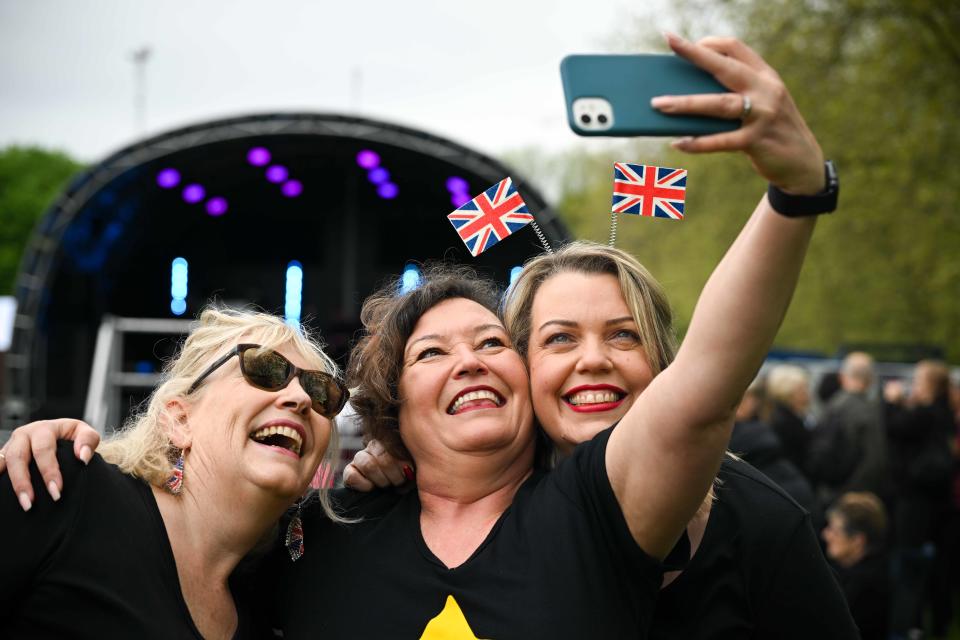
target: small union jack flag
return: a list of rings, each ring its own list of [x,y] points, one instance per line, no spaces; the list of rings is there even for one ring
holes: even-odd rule
[[[183,485],[184,461],[182,453],[175,462],[174,465],[172,475],[165,483],[167,490],[174,495],[178,495],[181,493]]]
[[[637,214],[641,216],[683,220],[687,170],[615,162],[612,213]]]
[[[491,187],[447,216],[472,255],[476,256],[534,220],[525,203],[513,184],[512,178],[508,177]]]

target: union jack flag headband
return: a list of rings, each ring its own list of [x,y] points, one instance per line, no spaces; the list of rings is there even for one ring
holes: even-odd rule
[[[549,244],[513,183],[511,178],[507,177],[483,192],[451,213],[447,217],[473,257],[475,257],[525,226],[530,224],[546,250],[552,252]]]

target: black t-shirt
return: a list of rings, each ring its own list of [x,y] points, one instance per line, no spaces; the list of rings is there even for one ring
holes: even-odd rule
[[[661,592],[656,607],[651,639],[707,639],[716,640],[757,638],[834,639],[859,638],[858,633],[834,574],[825,560],[808,514],[784,491],[747,463],[727,458],[718,476],[721,480],[701,544],[682,574]]]
[[[520,639],[541,638],[644,638],[661,579],[660,565],[635,544],[608,479],[604,458],[610,429],[580,447],[552,473],[534,475],[521,486],[513,501],[472,556],[460,566],[449,570],[432,554],[422,538],[419,522],[420,504],[415,490],[398,499],[382,493],[360,495],[347,491],[339,495],[349,517],[363,516],[363,522],[349,525],[332,524],[318,508],[304,511],[305,555],[294,564],[288,558],[279,583],[277,621],[287,640],[302,638]]]
[[[853,616],[860,628],[863,640],[886,640],[888,636],[888,620],[890,609],[890,584],[888,570],[888,559],[886,554],[868,554],[859,562],[851,567],[838,569],[839,581],[848,601]]]
[[[96,454],[87,467],[75,459],[70,443],[59,443],[57,455],[65,485],[60,502],[52,502],[34,465],[30,468],[36,500],[30,512],[23,512],[12,491],[8,475],[0,475],[0,638],[134,638],[139,639],[202,638],[191,618],[181,592],[175,563],[166,530],[149,485],[125,474]],[[241,614],[235,638],[254,637],[250,621]]]

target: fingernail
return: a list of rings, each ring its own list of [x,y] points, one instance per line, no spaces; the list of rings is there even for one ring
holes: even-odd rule
[[[86,464],[89,464],[93,454],[92,450],[89,446],[85,445],[81,449],[79,458]]]
[[[682,137],[671,142],[671,145],[675,148],[681,148],[687,145],[693,141],[693,137]]]
[[[52,498],[56,502],[61,498],[61,494],[59,489],[54,481],[50,481],[47,486],[48,486],[48,491]]]
[[[30,510],[32,506],[31,500],[30,499],[26,492],[20,492],[18,495],[19,502],[23,510],[26,512]]]
[[[415,476],[413,469],[407,465],[403,465],[402,470],[404,475],[408,481],[413,481]]]
[[[659,107],[664,106],[669,103],[669,98],[665,96],[658,96],[652,98],[650,102],[651,106],[655,108]]]

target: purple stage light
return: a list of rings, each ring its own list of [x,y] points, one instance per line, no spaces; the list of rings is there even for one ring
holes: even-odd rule
[[[199,202],[205,198],[205,190],[200,184],[190,184],[185,187],[182,192],[182,197],[186,202],[191,204]]]
[[[254,166],[265,166],[271,161],[271,153],[265,147],[254,147],[249,150],[247,157],[248,163]]]
[[[221,197],[213,197],[207,201],[206,206],[207,213],[211,216],[220,216],[227,212],[228,207],[228,203],[226,199]]]
[[[471,200],[470,195],[463,193],[452,193],[451,196],[451,202],[456,208],[460,207]]]
[[[368,173],[368,179],[371,183],[379,185],[387,182],[390,178],[389,171],[382,167],[378,167],[370,170]]]
[[[466,180],[458,176],[450,176],[446,182],[446,189],[453,194],[465,194],[469,192],[469,185]]]
[[[284,183],[281,188],[282,194],[287,197],[292,198],[299,196],[303,192],[303,187],[300,181],[293,179]]]
[[[156,178],[157,184],[162,188],[169,189],[179,185],[181,178],[180,173],[175,169],[171,168],[167,168],[159,171]]]
[[[366,169],[372,169],[380,165],[380,158],[378,154],[371,150],[362,150],[357,154],[356,161],[359,166]]]
[[[273,183],[281,183],[287,180],[289,173],[285,166],[279,165],[272,165],[266,169],[266,179]]]
[[[398,194],[399,189],[398,189],[397,185],[391,182],[384,182],[378,186],[377,191],[379,196],[384,199],[394,199]]]

